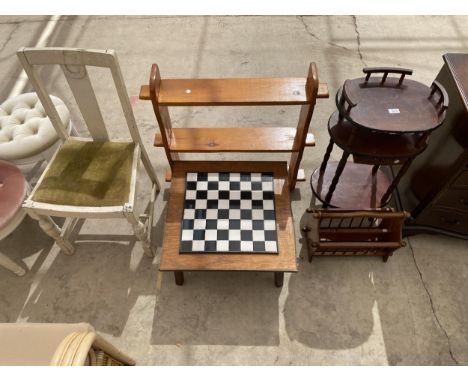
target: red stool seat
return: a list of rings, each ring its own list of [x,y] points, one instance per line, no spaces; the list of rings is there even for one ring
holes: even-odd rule
[[[15,217],[20,210],[27,191],[27,183],[22,173],[15,165],[0,159],[0,231],[8,225]]]

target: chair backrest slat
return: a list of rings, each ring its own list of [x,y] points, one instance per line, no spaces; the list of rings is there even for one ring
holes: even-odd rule
[[[58,135],[62,141],[66,140],[68,137],[68,133],[66,128],[62,122],[60,117],[55,107],[49,94],[46,90],[45,86],[41,78],[37,72],[37,67],[30,65],[22,50],[17,52],[19,60],[23,67],[30,81],[34,88],[43,107]]]
[[[107,141],[109,138],[99,105],[86,69],[85,65],[61,65],[62,70],[66,78],[71,90],[90,133],[94,140],[101,141]]]
[[[98,50],[74,48],[52,47],[48,47],[44,48],[22,48],[18,51],[23,53],[27,58],[28,64],[33,65],[80,65],[102,67],[109,67],[114,60],[115,51],[111,50]]]

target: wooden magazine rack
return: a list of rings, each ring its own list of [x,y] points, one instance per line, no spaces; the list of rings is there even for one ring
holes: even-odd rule
[[[351,256],[356,255],[379,256],[386,262],[393,252],[406,245],[402,238],[402,229],[404,221],[410,215],[406,212],[396,212],[392,209],[357,210],[331,209],[307,209],[308,224],[301,229],[305,236],[309,263],[313,256]]]

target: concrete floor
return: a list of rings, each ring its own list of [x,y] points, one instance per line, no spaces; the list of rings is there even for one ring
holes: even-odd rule
[[[154,232],[155,260],[144,257],[140,245],[134,240],[130,226],[123,221],[87,221],[76,233],[76,253],[71,258],[64,255],[30,218],[26,218],[16,231],[0,243],[0,250],[30,269],[21,279],[0,268],[0,322],[88,322],[119,348],[127,352],[143,365],[439,365],[468,364],[468,242],[442,236],[421,235],[414,237],[385,264],[379,258],[320,258],[310,264],[299,258],[299,273],[285,276],[284,288],[274,288],[271,274],[253,273],[187,273],[185,287],[175,287],[172,275],[158,273],[168,184],[157,198]],[[430,84],[442,65],[442,53],[468,51],[468,17],[289,17],[63,17],[49,40],[49,45],[89,48],[111,48],[117,51],[129,94],[137,95],[141,84],[147,83],[151,63],[158,62],[163,77],[305,76],[310,60],[317,63],[320,78],[328,84],[332,96],[345,79],[359,76],[363,66],[400,66],[414,68],[414,79]],[[298,114],[298,107],[247,108],[183,108],[171,110],[174,126],[295,125]],[[14,53],[20,46],[34,46],[47,21],[47,17],[2,17],[0,21],[0,71],[3,85],[0,89],[0,100],[5,99],[18,78],[20,67]],[[320,164],[328,139],[326,121],[335,107],[332,99],[318,101],[311,128],[317,139],[317,146],[306,150],[303,162],[307,177]],[[166,162],[164,151],[150,146],[157,127],[151,104],[141,101],[136,104],[134,112],[153,164],[162,181]],[[121,112],[115,113],[110,79],[96,71],[96,89],[114,137],[125,133]],[[311,195],[308,182],[298,183],[292,203],[296,232]],[[68,101],[72,97],[57,72],[47,72],[50,92]],[[147,197],[149,183],[143,175],[139,198]],[[296,240],[298,258],[305,252],[298,234]],[[73,120],[82,134],[85,130],[76,113]],[[218,160],[241,156],[217,155]]]

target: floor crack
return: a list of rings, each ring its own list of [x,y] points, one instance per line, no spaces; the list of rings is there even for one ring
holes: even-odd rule
[[[278,364],[279,360],[279,352],[278,352],[275,359],[273,364],[276,365]]]
[[[359,29],[358,30],[357,17],[354,15],[352,15],[352,17],[355,33],[356,33],[357,49],[360,59],[363,65],[366,67],[367,65],[363,57],[363,55],[361,51],[361,41]]]
[[[5,48],[12,38],[13,34],[17,31],[20,25],[20,23],[18,22],[15,23],[15,27],[12,29],[7,38],[0,48],[0,53]]]
[[[338,44],[327,41],[325,41],[319,37],[310,30],[309,25],[305,22],[304,17],[305,16],[296,16],[296,18],[300,21],[304,28],[307,34],[308,34],[316,40],[331,46],[335,47],[348,51],[352,51],[352,50],[348,48]]]
[[[436,313],[436,311],[432,297],[427,287],[423,277],[422,273],[416,260],[414,251],[409,238],[407,240],[412,256],[415,266],[417,270],[423,286],[429,299],[433,315],[439,327],[445,336],[447,340],[449,353],[453,361],[458,365],[460,364],[455,357],[453,353],[450,339],[445,329],[442,325]]]

